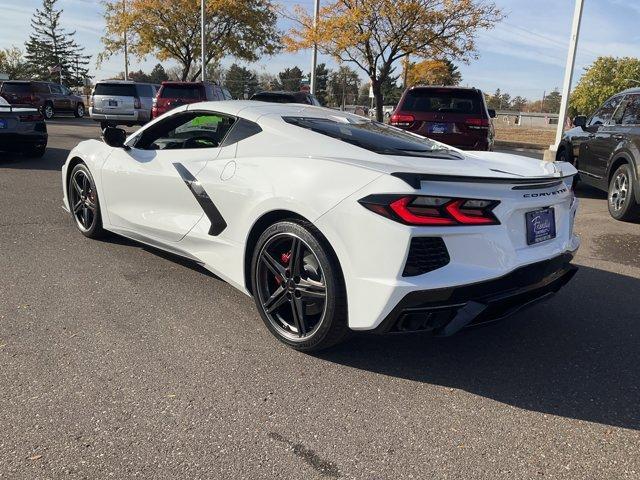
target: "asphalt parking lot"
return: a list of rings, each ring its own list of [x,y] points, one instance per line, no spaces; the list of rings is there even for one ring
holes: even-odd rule
[[[87,478],[193,478],[516,479],[535,478],[616,479],[640,477],[640,308],[640,225],[615,222],[607,213],[605,196],[593,190],[580,189],[581,207],[576,226],[583,243],[575,262],[582,267],[573,281],[556,297],[498,325],[468,331],[449,339],[433,339],[423,335],[357,336],[349,342],[319,355],[302,355],[279,344],[264,328],[251,299],[194,265],[118,237],[92,242],[78,233],[61,206],[60,168],[70,148],[82,139],[99,136],[99,128],[91,121],[66,118],[49,122],[50,144],[45,158],[34,160],[0,152],[0,479]]]

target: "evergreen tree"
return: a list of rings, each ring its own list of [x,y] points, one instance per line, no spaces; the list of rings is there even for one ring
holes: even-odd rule
[[[242,67],[234,63],[229,68],[226,73],[224,84],[231,94],[233,98],[240,99],[244,99],[246,94],[249,99],[259,88],[258,80],[256,73],[244,67]]]
[[[38,79],[51,79],[57,81],[62,77],[62,82],[70,86],[80,86],[84,84],[84,78],[88,76],[88,67],[90,56],[84,54],[84,47],[80,47],[74,40],[75,31],[68,32],[60,26],[60,17],[63,11],[55,8],[56,0],[43,0],[42,8],[36,10],[31,21],[31,25],[33,30],[26,44],[26,59],[31,76]],[[50,69],[58,67],[62,68],[60,73],[50,73]]]
[[[163,81],[168,81],[169,77],[162,64],[158,63],[154,67],[149,76],[151,82],[159,84]]]
[[[299,67],[295,66],[292,68],[287,68],[279,73],[278,74],[281,86],[284,91],[290,91],[295,92],[299,91],[302,84],[303,74],[302,70]]]
[[[316,76],[315,95],[322,106],[326,105],[328,100],[328,83],[330,71],[327,68],[325,63],[321,63],[316,65]],[[308,76],[310,82],[310,73]]]

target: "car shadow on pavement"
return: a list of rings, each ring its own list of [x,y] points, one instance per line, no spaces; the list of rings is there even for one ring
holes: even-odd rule
[[[68,149],[48,147],[43,157],[39,158],[31,158],[17,153],[7,152],[0,152],[0,169],[48,170],[56,170],[60,171],[69,153]]]
[[[144,244],[110,232],[107,232],[105,236],[97,240],[101,242],[105,242],[111,244],[120,245],[143,250],[164,259],[180,265],[215,279],[223,281],[219,277],[195,261],[163,250],[149,245]]]
[[[578,198],[599,199],[607,199],[607,193],[597,189],[589,185],[583,183],[579,183],[575,190],[576,195]]]
[[[462,390],[520,408],[565,417],[632,429],[640,429],[640,315],[637,302],[640,280],[582,266],[573,281],[554,298],[505,321],[486,327],[471,329],[451,338],[435,338],[419,334],[390,334],[383,336],[362,335],[317,356],[328,361],[385,375]]]

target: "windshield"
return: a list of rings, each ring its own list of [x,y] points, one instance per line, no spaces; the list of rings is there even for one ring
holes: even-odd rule
[[[352,120],[345,117],[340,117],[336,119],[326,118],[296,117],[282,117],[286,122],[351,144],[379,154],[426,157],[458,157],[457,153],[443,145],[434,142],[426,138],[417,136],[399,129],[377,122],[366,120]]]
[[[164,85],[160,94],[160,98],[168,98],[191,99],[201,99],[201,89],[199,86],[189,85]]]
[[[134,84],[103,83],[99,83],[95,85],[94,95],[121,96],[129,96],[133,97],[137,96],[136,92],[136,88]]]

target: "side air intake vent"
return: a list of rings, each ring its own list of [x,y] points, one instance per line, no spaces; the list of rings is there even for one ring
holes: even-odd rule
[[[440,268],[446,265],[450,262],[450,257],[444,241],[438,237],[412,237],[408,258],[403,273],[405,277],[415,276],[430,272]]]

